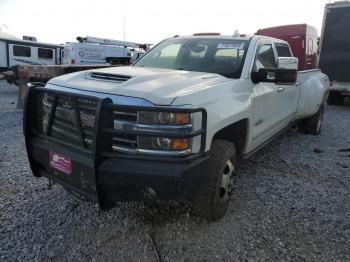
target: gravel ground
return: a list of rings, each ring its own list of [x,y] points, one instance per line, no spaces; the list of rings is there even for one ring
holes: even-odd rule
[[[175,203],[160,203],[147,206],[143,203],[123,203],[108,212],[101,212],[95,204],[79,200],[57,185],[49,189],[46,179],[32,176],[27,160],[22,132],[22,112],[15,109],[17,89],[0,80],[0,261],[18,261],[27,260],[44,261],[48,260],[85,261],[157,261],[157,251],[162,261],[254,261],[258,260],[281,261],[350,261],[350,106],[341,107],[327,106],[322,134],[318,137],[301,134],[291,130],[249,160],[242,162],[237,179],[237,187],[226,216],[215,223],[208,223],[204,220],[191,216],[187,206]]]

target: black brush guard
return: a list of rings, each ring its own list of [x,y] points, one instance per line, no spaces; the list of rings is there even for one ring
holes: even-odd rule
[[[92,201],[99,203],[101,209],[107,209],[113,206],[117,201],[140,200],[145,198],[146,190],[153,189],[159,199],[183,199],[188,197],[196,186],[202,181],[206,173],[208,156],[204,153],[207,116],[206,111],[201,108],[192,108],[186,109],[163,107],[149,107],[129,106],[113,104],[111,98],[100,98],[78,94],[59,91],[38,87],[31,87],[25,103],[23,125],[27,153],[30,165],[34,175],[38,177],[44,176],[52,180]],[[182,113],[191,113],[202,112],[202,128],[193,132],[184,134],[127,130],[122,131],[114,129],[113,118],[113,110],[131,110],[156,111]],[[168,157],[126,154],[112,151],[112,137],[114,133],[123,134],[177,138],[189,138],[201,136],[200,153],[183,157]],[[72,174],[68,175],[49,166],[49,151],[67,155],[72,161]]]

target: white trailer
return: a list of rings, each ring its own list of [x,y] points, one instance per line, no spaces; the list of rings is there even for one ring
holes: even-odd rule
[[[18,38],[4,32],[0,32],[0,72],[6,71],[15,66],[20,65],[56,65],[61,63],[61,51],[64,47],[61,45],[51,44],[47,43],[25,40]]]
[[[328,103],[332,105],[343,105],[346,97],[350,97],[350,76],[349,72],[350,64],[350,36],[349,32],[350,18],[350,1],[337,1],[334,3],[326,4],[325,8],[322,31],[320,42],[319,67],[325,74],[327,74],[331,82],[329,98]]]
[[[131,42],[87,36],[88,37],[77,37],[77,42],[68,42],[65,46],[63,52],[63,60],[62,64],[68,65],[71,64],[109,64],[128,64],[136,60],[148,50],[149,45],[145,44],[139,44]]]

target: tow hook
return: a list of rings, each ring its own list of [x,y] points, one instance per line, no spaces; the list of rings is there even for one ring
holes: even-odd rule
[[[147,199],[151,200],[156,198],[156,194],[155,190],[149,187],[145,189],[144,193],[144,197]]]

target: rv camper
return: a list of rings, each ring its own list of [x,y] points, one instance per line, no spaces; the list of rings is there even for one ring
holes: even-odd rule
[[[64,47],[60,45],[37,42],[35,37],[30,37],[26,36],[25,39],[31,39],[29,40],[24,40],[3,32],[0,32],[0,72],[6,71],[15,66],[20,65],[56,65],[61,63],[61,51]]]

